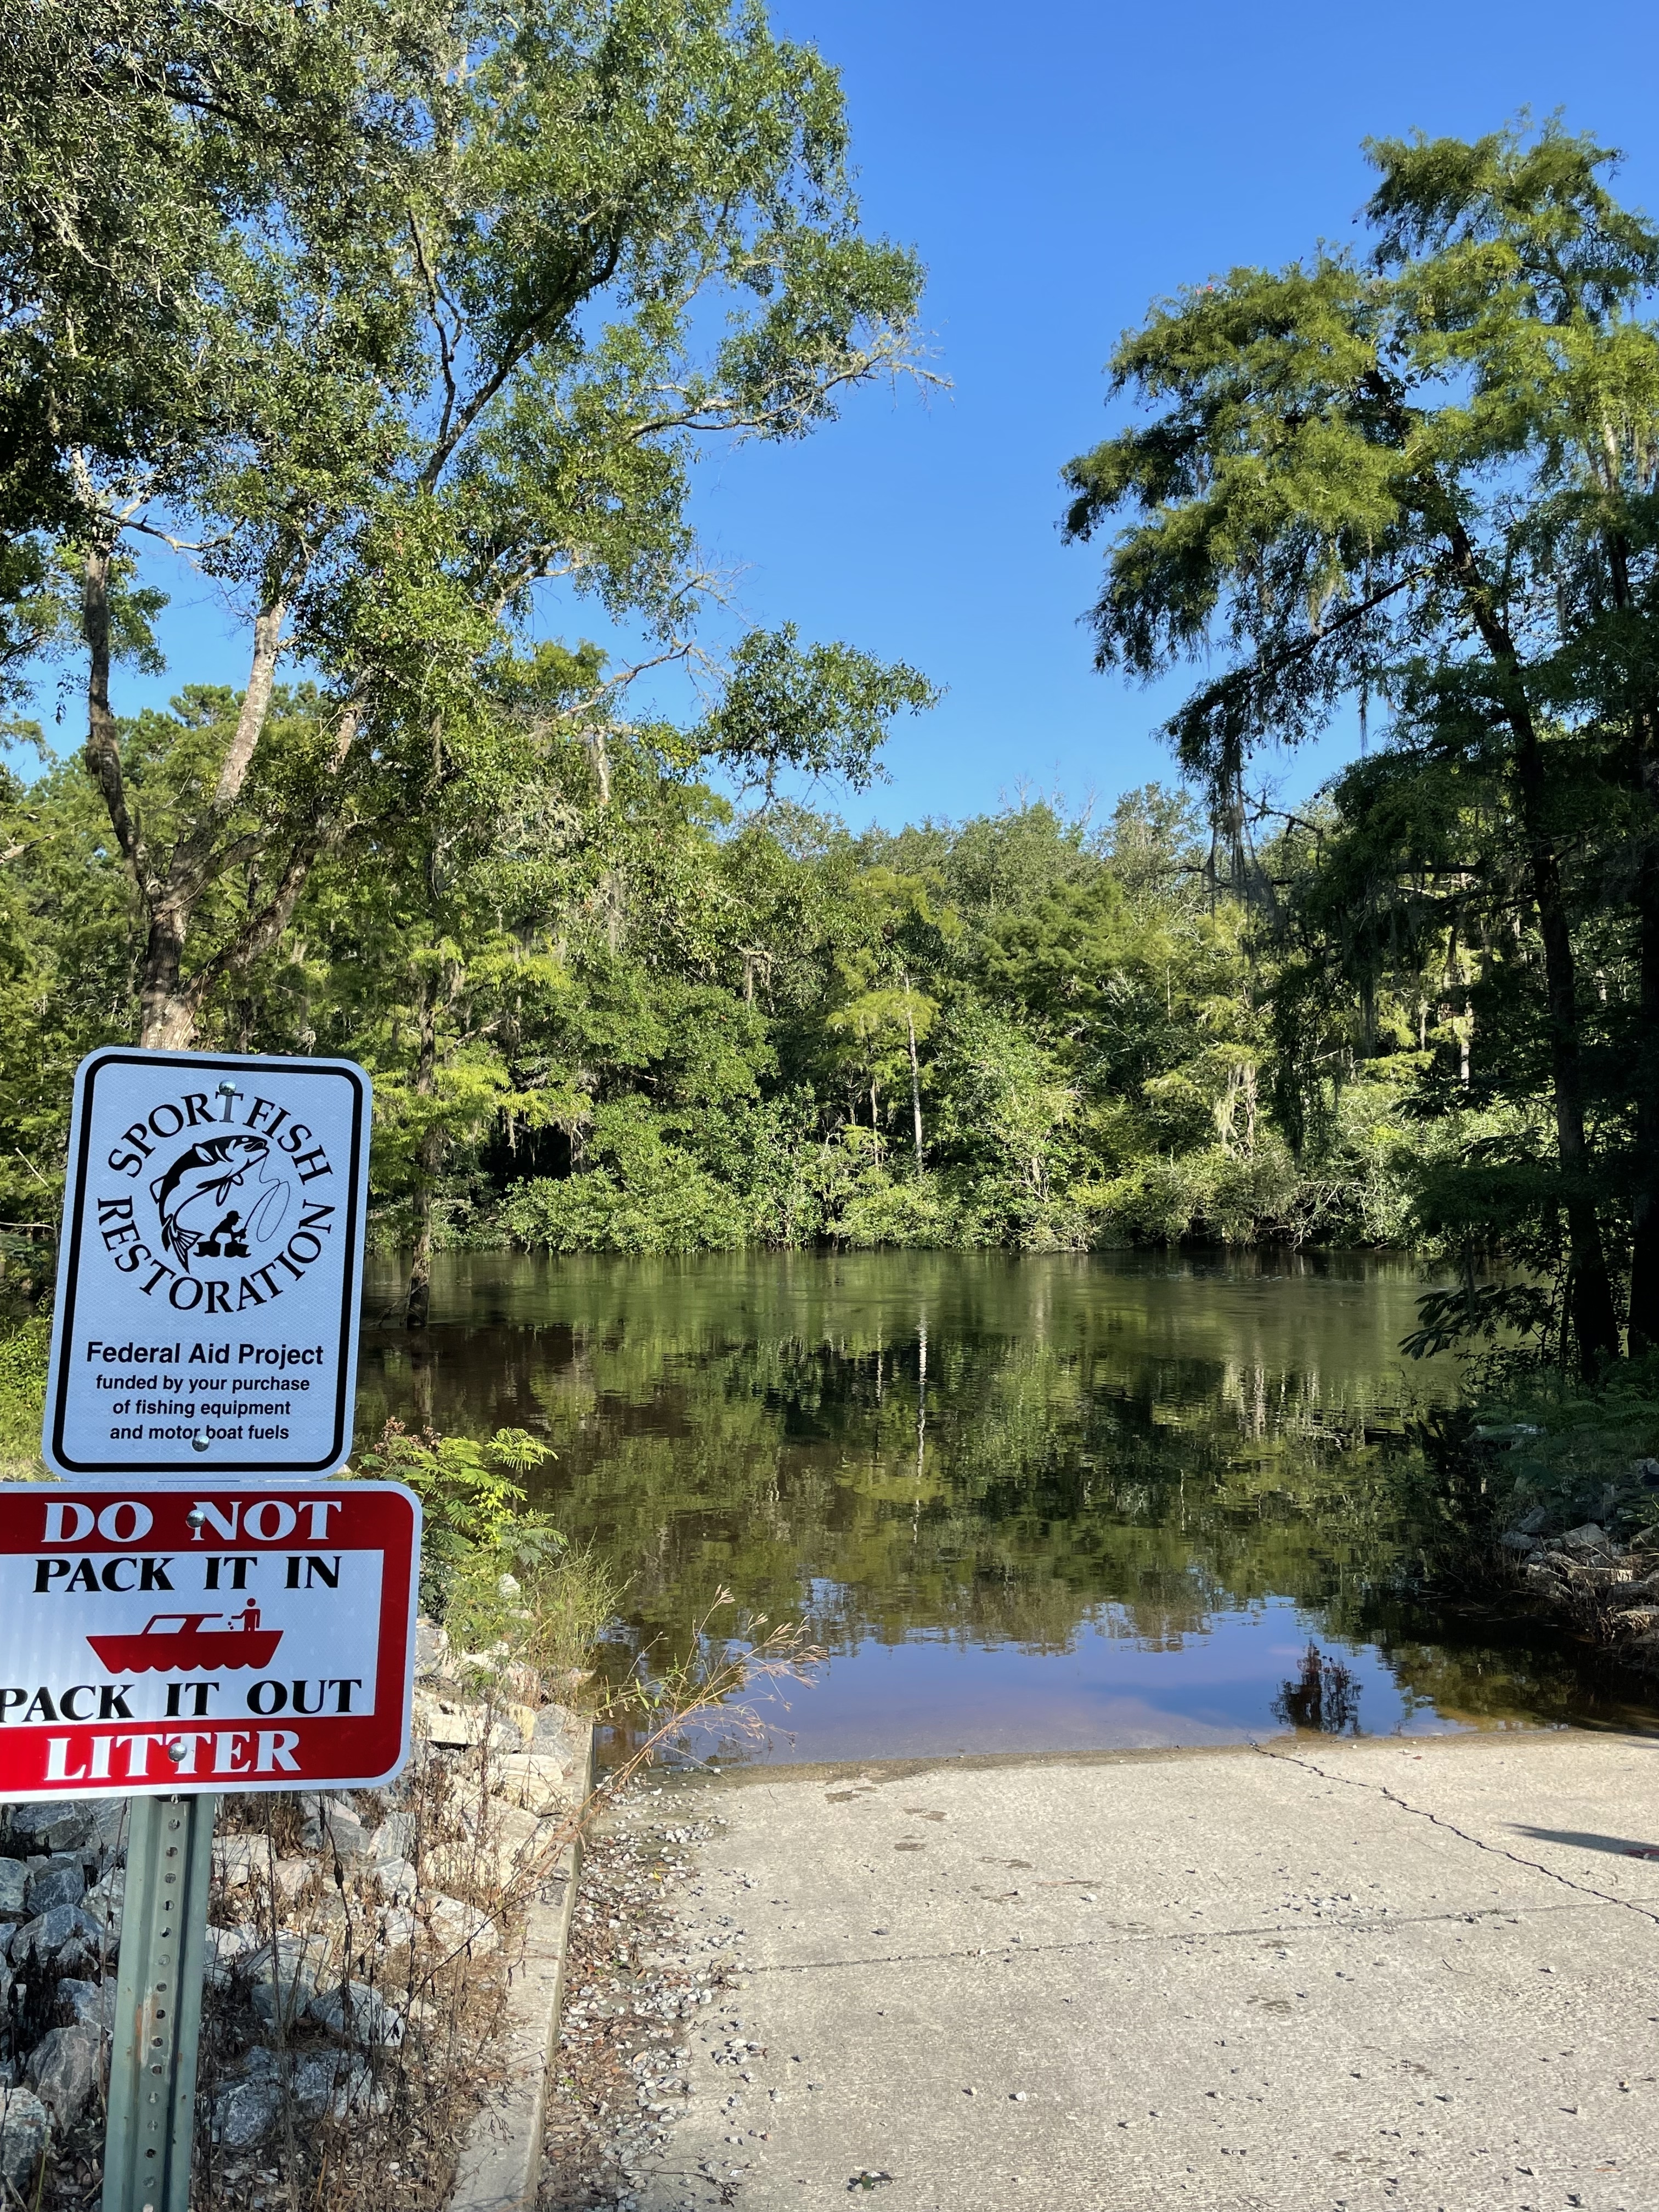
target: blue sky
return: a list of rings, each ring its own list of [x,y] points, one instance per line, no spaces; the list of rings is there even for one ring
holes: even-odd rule
[[[1159,295],[1237,263],[1287,260],[1320,239],[1345,240],[1368,185],[1360,140],[1412,130],[1474,135],[1516,114],[1553,111],[1626,150],[1622,195],[1659,210],[1659,46],[1651,6],[1608,0],[1570,9],[1532,0],[1401,1],[1384,12],[1297,4],[1121,8],[1048,0],[1020,9],[962,0],[781,0],[773,16],[781,32],[814,42],[843,72],[868,227],[917,246],[931,271],[925,319],[951,391],[931,399],[866,392],[830,428],[800,446],[709,454],[699,471],[695,514],[711,550],[738,574],[738,613],[914,662],[947,692],[938,710],[902,727],[890,754],[890,783],[843,806],[854,821],[970,814],[1027,788],[1109,809],[1116,792],[1169,771],[1156,696],[1094,672],[1079,616],[1091,598],[1098,556],[1059,542],[1060,467],[1107,428],[1102,366],[1116,337]],[[237,681],[239,662],[211,606],[180,605],[168,627],[173,670],[161,685],[126,684],[128,704],[196,674]],[[1286,790],[1302,793],[1346,756],[1347,732],[1283,766]]]

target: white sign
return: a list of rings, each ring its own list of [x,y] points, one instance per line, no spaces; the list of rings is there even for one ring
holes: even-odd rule
[[[343,1465],[350,1449],[371,1105],[369,1078],[351,1062],[121,1050],[94,1052],[77,1070],[43,1451],[46,1464],[67,1477],[328,1475]]]

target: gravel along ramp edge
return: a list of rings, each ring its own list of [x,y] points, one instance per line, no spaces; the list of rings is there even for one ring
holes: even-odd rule
[[[580,1834],[564,1848],[526,1911],[523,1949],[511,1972],[506,2019],[495,2048],[501,2078],[470,2126],[459,2158],[448,2212],[530,2212],[536,2204],[546,2122],[549,2071],[557,2047],[573,1923],[582,1864],[583,1847]],[[596,1758],[591,1740],[581,1801],[592,1796]]]
[[[709,1858],[720,1850],[726,1822],[671,1773],[659,1771],[611,1802],[590,1838],[580,1881],[567,1976],[568,1997],[550,2096],[539,2212],[636,2212],[641,2188],[674,2169],[677,2142],[692,2112],[750,2079],[759,2051],[748,2033],[746,1974],[736,1932],[721,1923],[688,1939],[686,1929],[704,1904]],[[700,2167],[683,2178],[696,2194],[708,2180]]]

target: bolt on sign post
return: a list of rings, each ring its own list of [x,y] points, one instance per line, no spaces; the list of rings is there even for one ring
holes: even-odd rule
[[[42,1455],[62,1483],[0,1489],[0,1802],[62,1796],[128,1797],[128,1852],[104,2167],[103,2212],[187,2212],[215,1792],[372,1786],[392,1779],[407,1756],[420,1530],[418,1502],[397,1484],[310,1487],[342,1469],[350,1447],[371,1103],[369,1079],[353,1063],[111,1049],[89,1055],[76,1076]]]

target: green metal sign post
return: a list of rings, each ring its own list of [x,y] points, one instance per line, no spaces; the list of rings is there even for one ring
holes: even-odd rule
[[[110,2076],[101,2212],[188,2212],[198,2041],[201,2022],[215,1796],[135,1798],[129,1802],[128,1850]]]

